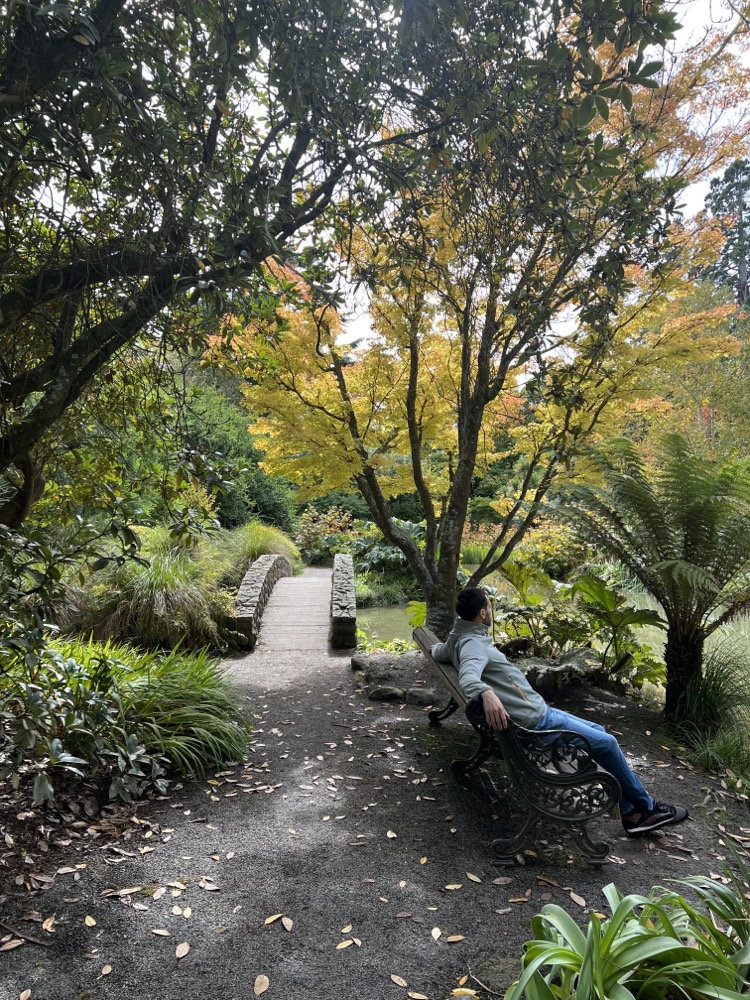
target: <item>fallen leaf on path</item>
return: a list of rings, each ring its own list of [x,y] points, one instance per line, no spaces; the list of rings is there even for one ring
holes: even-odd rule
[[[102,967],[100,975],[105,976],[106,976],[110,974],[112,972],[112,968],[110,964],[106,964]]]
[[[467,878],[473,882],[477,883],[481,883],[482,881],[480,878],[473,874],[468,872],[466,872]]]
[[[396,918],[408,918],[412,917],[412,913],[404,911],[396,914]]]
[[[178,944],[175,950],[175,955],[177,959],[181,959],[187,955],[190,950],[190,946],[188,942],[183,942]]]
[[[54,926],[55,919],[55,915],[52,915],[44,920],[42,924],[43,930],[49,933],[55,933]]]
[[[428,1000],[428,998],[425,994],[409,991],[406,995],[412,1000]]]
[[[286,916],[282,916],[282,924],[287,931],[291,931],[294,925],[294,923],[292,919]]]
[[[348,934],[351,932],[352,928],[352,924],[347,924],[345,927],[341,928],[341,933],[344,934]]]
[[[450,891],[458,890],[462,888],[462,884],[448,884],[444,886],[444,889]]]
[[[10,951],[25,944],[25,941],[22,939],[14,938],[0,945],[0,952]]]
[[[478,998],[479,996],[475,990],[468,988],[459,988],[452,991],[452,996],[457,996]]]
[[[387,837],[390,839],[394,839],[398,836],[397,835],[394,831],[388,829],[387,833]]]
[[[408,984],[406,980],[402,977],[394,974],[391,974],[390,978],[393,983],[403,988],[407,988]]]
[[[582,897],[573,891],[570,891],[569,896],[571,900],[581,907],[586,907],[586,900]]]
[[[505,885],[510,883],[514,880],[510,877],[506,876],[502,876],[495,879],[492,884],[499,885]]]
[[[92,916],[87,915],[84,920],[86,927],[92,927],[96,926],[96,921]]]
[[[30,988],[22,992],[19,996],[19,1000],[30,1000],[32,994]]]
[[[253,991],[255,996],[258,996],[265,992],[270,986],[270,979],[265,975],[262,974],[257,976],[254,984]]]
[[[420,863],[421,865],[425,865],[428,861],[428,859],[425,855],[424,857],[420,858]]]
[[[277,913],[266,918],[264,922],[265,926],[271,924],[277,921],[283,917],[283,913]]]
[[[449,943],[456,943],[464,940],[466,936],[460,935],[450,935],[444,939]]]
[[[361,947],[361,940],[355,937],[351,937],[353,942],[357,947]]]
[[[183,918],[188,919],[192,916],[192,911],[191,907],[185,907],[185,908],[182,913]]]
[[[166,929],[162,928],[151,929],[151,933],[157,936],[167,937],[170,936],[170,932]]]
[[[166,888],[160,885],[154,892],[152,898],[154,901],[158,901],[160,899],[164,896],[166,892]]]
[[[336,945],[336,950],[341,950],[349,947],[354,943],[352,939],[347,939]]]
[[[432,937],[436,942],[440,938],[442,933],[439,927],[434,927],[431,932]]]

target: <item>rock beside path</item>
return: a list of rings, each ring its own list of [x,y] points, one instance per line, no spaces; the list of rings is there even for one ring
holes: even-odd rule
[[[355,673],[358,684],[371,700],[385,702],[397,702],[426,707],[447,700],[438,693],[426,677],[427,670],[422,653],[417,651],[402,653],[377,652],[368,654],[359,653],[352,656],[351,663],[352,669]]]

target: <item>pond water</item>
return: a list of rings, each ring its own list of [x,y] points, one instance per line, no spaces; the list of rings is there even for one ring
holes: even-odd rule
[[[413,628],[409,623],[409,616],[405,605],[395,605],[397,606],[366,608],[357,610],[357,627],[363,630],[370,640],[389,641],[396,639],[411,640]]]

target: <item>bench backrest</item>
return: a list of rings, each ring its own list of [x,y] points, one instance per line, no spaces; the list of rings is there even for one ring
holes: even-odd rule
[[[437,662],[431,655],[431,649],[439,640],[431,630],[425,627],[420,627],[413,630],[413,639],[424,655],[429,665],[440,678],[446,688],[460,707],[465,709],[466,699],[462,692],[458,682],[458,672],[451,663]]]

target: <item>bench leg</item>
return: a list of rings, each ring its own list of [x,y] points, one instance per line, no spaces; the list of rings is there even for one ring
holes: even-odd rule
[[[531,829],[538,817],[530,813],[526,818],[519,832],[513,838],[498,838],[493,841],[491,846],[498,859],[495,863],[504,865],[515,863],[517,855],[521,853],[526,847],[533,847],[534,839],[528,836]]]
[[[446,718],[453,714],[459,707],[458,703],[451,697],[446,705],[441,709],[433,709],[428,714],[429,724],[434,727],[439,727],[442,719]]]
[[[582,850],[590,864],[595,865],[600,865],[606,862],[609,851],[609,844],[603,841],[592,841],[589,835],[587,827],[585,822],[573,824],[580,836]]]
[[[458,759],[451,762],[451,770],[454,775],[460,778],[471,774],[484,764],[496,751],[495,747],[492,740],[486,733],[482,733],[479,746],[470,759]]]

